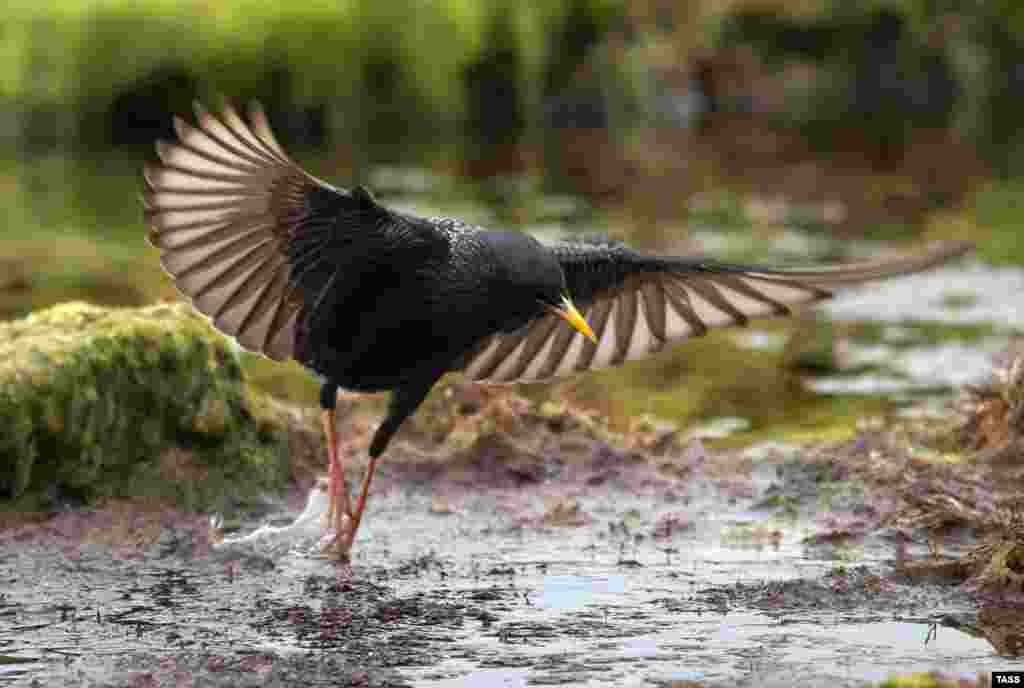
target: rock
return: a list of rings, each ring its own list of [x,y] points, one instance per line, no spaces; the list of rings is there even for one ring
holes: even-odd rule
[[[77,302],[56,306],[15,321],[0,324],[0,451],[0,489],[10,497],[41,495],[56,485],[58,492],[88,501],[101,496],[170,497],[176,504],[194,509],[217,504],[229,496],[243,499],[284,487],[288,479],[288,426],[301,427],[302,419],[281,405],[247,386],[232,344],[185,303],[169,303],[140,308],[110,309]],[[167,456],[178,457],[169,466]]]
[[[831,321],[814,318],[802,318],[797,321],[796,327],[786,344],[783,354],[783,366],[790,370],[821,375],[835,373],[843,369],[849,357],[848,350],[848,343],[842,335],[840,327]]]
[[[553,497],[547,499],[545,511],[541,521],[544,526],[559,527],[576,527],[589,524],[593,519],[582,510],[577,500],[572,497]]]
[[[531,450],[527,443],[503,434],[494,433],[481,436],[467,449],[458,453],[457,457],[446,463],[446,472],[453,481],[478,487],[517,488],[531,484],[539,484],[545,477],[545,463],[543,457]]]
[[[990,556],[978,576],[978,581],[982,588],[989,590],[1007,591],[1019,593],[1024,592],[1024,543],[1012,540],[1005,540],[995,543],[990,552]]]
[[[980,609],[977,616],[977,629],[993,646],[998,654],[1005,657],[1013,657],[1018,658],[1024,655],[1024,607],[1018,605],[1003,606],[995,605],[985,606]]]
[[[964,403],[967,414],[966,422],[957,430],[961,445],[978,452],[977,459],[987,463],[1020,464],[1024,442],[1024,348],[1020,342],[1014,342],[1007,351],[997,358],[991,381],[984,386],[967,388],[967,398]]]
[[[458,513],[458,510],[452,505],[451,501],[448,497],[441,495],[435,495],[432,499],[430,509],[429,508],[430,513],[440,515],[449,515]]]

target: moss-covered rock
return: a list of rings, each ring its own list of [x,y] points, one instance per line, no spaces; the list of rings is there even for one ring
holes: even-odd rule
[[[229,497],[237,500],[283,487],[289,477],[286,411],[247,386],[232,345],[185,303],[171,303],[133,309],[109,309],[78,302],[62,304],[0,326],[0,491],[24,504],[35,496],[61,494],[86,501],[101,496],[168,496],[187,509],[216,506]]]

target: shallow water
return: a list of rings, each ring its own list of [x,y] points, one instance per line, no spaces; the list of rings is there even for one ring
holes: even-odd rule
[[[401,466],[385,466],[349,569],[317,554],[325,496],[315,488],[300,515],[283,511],[244,526],[210,551],[197,536],[204,519],[194,518],[193,529],[169,528],[150,546],[87,545],[43,529],[0,546],[0,654],[23,664],[0,663],[0,682],[48,685],[232,686],[237,685],[386,685],[390,686],[661,685],[680,678],[716,685],[861,686],[897,673],[932,669],[963,677],[994,669],[1024,668],[1024,659],[999,656],[977,614],[977,600],[957,586],[905,582],[890,576],[896,543],[884,529],[870,528],[859,538],[810,540],[876,513],[858,484],[843,482],[835,467],[793,464],[794,449],[769,444],[747,450],[755,466],[710,476],[697,463],[686,480],[669,479],[643,464],[617,468],[563,465],[542,483],[518,489],[459,487],[443,475],[427,485],[401,479]],[[545,525],[551,513],[571,513],[574,526]],[[904,542],[908,557],[925,556],[924,540]],[[436,495],[446,495],[444,513],[438,513]]]
[[[750,681],[754,685],[863,685],[898,672],[933,670],[970,677],[983,670],[1024,665],[998,656],[989,642],[944,625],[946,618],[969,612],[953,593],[920,588],[892,589],[875,600],[853,605],[807,604],[790,600],[771,610],[747,602],[742,591],[758,590],[770,582],[818,581],[850,557],[860,566],[886,567],[892,549],[878,540],[859,545],[852,555],[839,548],[811,549],[801,539],[815,530],[817,506],[804,504],[795,518],[780,519],[755,506],[768,490],[775,495],[781,484],[765,469],[755,472],[753,493],[730,506],[717,487],[700,481],[689,485],[685,495],[582,491],[577,497],[594,522],[579,528],[520,527],[509,512],[540,512],[542,499],[500,493],[465,499],[456,515],[430,515],[427,495],[392,494],[376,503],[355,563],[387,568],[405,561],[429,561],[417,575],[388,579],[397,596],[426,594],[440,598],[485,601],[489,616],[444,629],[433,639],[430,666],[399,671],[416,686],[639,685],[681,679],[699,680],[710,686]],[[286,576],[328,570],[331,565],[294,551],[278,562]],[[683,533],[657,540],[651,536],[653,525],[671,513],[692,516]],[[779,531],[766,544],[734,535],[751,524]],[[243,537],[247,546],[278,552],[277,535]],[[314,496],[301,523],[314,523],[322,498]],[[318,533],[312,530],[297,539],[311,543]],[[800,582],[792,591],[800,600]]]
[[[819,393],[894,394],[924,390],[940,391],[983,382],[991,376],[993,355],[1003,350],[1011,338],[1024,332],[1024,270],[1016,268],[995,268],[971,261],[958,265],[898,279],[849,292],[825,304],[823,308],[833,320],[900,323],[883,331],[883,342],[851,342],[846,364],[851,367],[863,365],[876,366],[880,369],[864,375],[818,378],[808,385]],[[991,327],[991,334],[961,342],[954,327],[948,328],[950,340],[938,343],[914,341],[914,331],[906,324],[920,322]]]
[[[904,277],[853,291],[824,306],[834,319],[867,320],[882,319],[888,321],[923,320],[947,323],[992,323],[1003,328],[1022,330],[1024,326],[1024,270],[1017,268],[997,268],[969,260],[955,265]]]

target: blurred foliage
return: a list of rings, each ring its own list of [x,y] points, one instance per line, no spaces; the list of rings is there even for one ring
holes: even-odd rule
[[[1019,3],[1006,1],[978,3],[955,0],[874,0],[860,4],[832,1],[803,6],[784,2],[773,5],[742,3],[737,10],[723,18],[717,29],[717,45],[750,45],[772,69],[782,70],[796,61],[817,65],[818,73],[809,83],[798,79],[788,91],[786,113],[823,147],[834,145],[837,127],[853,125],[867,133],[884,156],[897,156],[899,148],[915,128],[953,127],[976,142],[988,161],[1004,174],[1019,173],[1024,141],[1020,120],[1024,105],[1024,13]]]
[[[694,3],[689,24],[672,27],[632,26],[627,17],[643,12],[615,0],[566,0],[514,3],[509,0],[353,0],[323,3],[268,3],[251,0],[145,0],[59,0],[51,4],[17,0],[7,5],[0,26],[0,139],[39,145],[142,144],[170,131],[167,112],[187,113],[192,98],[210,100],[222,94],[238,100],[262,99],[284,138],[319,144],[323,138],[360,144],[348,153],[358,168],[365,148],[376,149],[375,159],[398,160],[420,147],[469,138],[471,142],[515,141],[549,114],[552,101],[579,87],[580,65],[588,59],[599,72],[606,107],[615,108],[613,95],[635,88],[630,76],[606,68],[602,42],[609,33],[628,35],[629,53],[641,54],[671,33],[677,47],[714,44],[717,50],[748,44],[773,68],[783,70],[795,60],[816,63],[820,72],[811,85],[789,79],[784,114],[827,143],[838,125],[849,122],[867,129],[885,155],[915,128],[953,125],[976,139],[999,169],[1011,174],[1024,144],[1018,123],[1024,100],[1024,11],[1013,1],[970,3],[959,0],[908,0]],[[682,48],[674,53],[680,66],[689,58]]]
[[[0,21],[0,100],[9,116],[0,126],[10,136],[40,143],[109,142],[124,134],[125,124],[160,125],[168,111],[188,112],[190,99],[225,94],[242,102],[257,97],[265,101],[271,113],[305,113],[340,139],[393,143],[394,134],[408,132],[423,141],[451,131],[464,115],[467,97],[462,76],[468,66],[496,57],[517,85],[522,107],[537,106],[541,94],[535,84],[547,83],[546,71],[559,54],[566,18],[581,13],[600,27],[611,12],[611,3],[601,0],[513,3],[502,0],[481,3],[464,0],[356,0],[334,3],[265,3],[252,0],[190,1],[59,0],[51,4],[14,0]],[[495,35],[506,41],[495,54]]]
[[[981,260],[994,265],[1013,266],[1024,265],[1024,235],[1021,231],[1024,215],[1020,200],[1024,191],[1024,182],[1016,178],[1004,179],[995,178],[981,183],[962,203],[960,208],[933,213],[927,222],[923,238],[930,240],[967,239],[976,242],[976,253]]]
[[[961,220],[968,226],[960,228],[959,235],[970,237],[978,242],[980,255],[985,261],[998,265],[1024,265],[1024,234],[1021,230],[1023,213],[1020,202],[1024,189],[1024,182],[1015,179],[990,181],[977,190],[969,200]]]
[[[0,438],[0,486],[10,497],[30,493],[46,498],[91,499],[100,496],[168,496],[187,508],[218,506],[226,498],[240,500],[283,487],[288,479],[289,436],[284,430],[287,415],[275,403],[246,386],[239,362],[228,343],[186,304],[162,304],[141,309],[108,309],[81,303],[67,303],[0,325],[0,423],[6,430]]]
[[[986,235],[983,247],[983,257],[990,262],[998,264],[1024,264],[1024,234],[1021,230],[1022,211],[1020,201],[1024,192],[1024,183],[1012,179],[1012,181],[997,181],[987,184],[975,194],[972,205],[974,222]],[[973,235],[981,234],[976,231]]]
[[[0,234],[0,319],[25,316],[36,309],[69,300],[84,300],[105,305],[138,306],[174,293],[161,272],[156,252],[148,250],[140,222],[140,208],[137,200],[139,157],[107,155],[101,159],[71,158],[59,155],[36,156],[22,161],[0,160],[0,185],[6,201],[0,205],[0,223],[9,230]]]

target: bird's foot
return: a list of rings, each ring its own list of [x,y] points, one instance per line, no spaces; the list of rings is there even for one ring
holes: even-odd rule
[[[358,495],[358,500],[353,508],[340,451],[335,426],[335,413],[333,408],[327,408],[322,411],[322,421],[327,446],[328,460],[328,504],[324,517],[325,525],[329,530],[321,542],[320,549],[323,554],[345,562],[349,562],[351,549],[365,509],[369,488],[375,469],[379,452],[375,454],[371,446],[371,456]]]
[[[348,491],[348,485],[344,475],[344,468],[335,454],[329,461],[330,465],[327,484],[328,505],[323,517],[326,532],[320,543],[321,554],[347,563],[359,520],[352,514],[352,504]]]
[[[350,561],[351,551],[355,536],[356,528],[354,519],[347,514],[342,514],[335,521],[334,527],[328,530],[320,542],[320,552],[325,556],[346,563]]]
[[[321,552],[325,555],[346,563],[350,561],[350,553],[366,507],[369,488],[376,467],[377,457],[370,458],[354,510],[347,492],[347,484],[342,483],[344,497],[335,501],[335,508],[331,513],[332,519],[330,523],[333,527],[324,538],[321,545]]]

